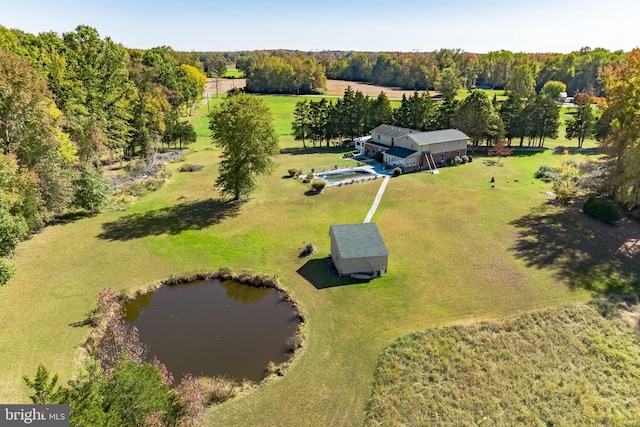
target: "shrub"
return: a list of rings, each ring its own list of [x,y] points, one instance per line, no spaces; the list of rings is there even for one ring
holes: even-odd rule
[[[465,155],[464,154],[461,158],[463,164],[468,163],[469,161],[469,157]]]
[[[324,180],[320,180],[316,179],[311,182],[311,186],[313,189],[314,190],[319,193],[323,191],[326,186],[326,182]]]
[[[116,194],[116,195],[120,196],[124,196],[141,197],[146,194],[157,190],[164,184],[164,180],[154,179],[149,179],[147,180],[135,182],[130,185],[126,186],[120,188]]]
[[[469,163],[473,161],[473,159],[472,155],[467,155],[468,161]]]
[[[300,259],[311,255],[317,252],[315,245],[311,242],[304,244],[299,255]]]
[[[595,218],[612,225],[623,216],[622,215],[620,208],[610,199],[603,197],[598,197],[592,194],[588,197],[583,206],[583,212],[589,216]]]
[[[393,176],[396,177],[401,175],[402,173],[402,169],[399,167],[397,167],[393,169]]]
[[[202,170],[204,166],[203,165],[195,164],[184,164],[183,166],[182,164],[178,170],[180,172],[194,172]]]
[[[7,284],[10,279],[11,279],[17,270],[13,264],[9,263],[2,259],[0,259],[0,286]]]
[[[290,168],[289,170],[288,168],[288,173],[290,177],[292,177],[297,176],[299,172],[298,169],[294,168]]]
[[[76,189],[73,204],[77,207],[92,212],[99,209],[107,203],[109,195],[111,191],[111,187],[102,181],[102,174],[98,169],[88,166],[83,168],[77,180],[73,181]]]
[[[557,169],[549,165],[541,165],[538,169],[534,174],[534,178],[540,179],[546,182],[551,182],[557,180]]]
[[[456,166],[455,160],[454,158],[450,158],[447,162],[448,165],[451,166]]]
[[[455,156],[454,159],[453,159],[456,166],[462,164],[462,160],[460,156]]]
[[[311,174],[308,174],[303,180],[302,182],[306,184],[307,183],[311,182],[314,178],[315,177]]]

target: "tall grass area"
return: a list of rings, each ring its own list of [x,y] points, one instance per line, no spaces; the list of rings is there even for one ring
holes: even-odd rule
[[[366,426],[484,426],[492,425],[529,426],[608,426],[637,425],[640,414],[640,340],[631,327],[627,314],[610,301],[603,300],[588,304],[565,305],[552,309],[529,313],[504,320],[431,329],[401,338],[384,350],[376,370],[372,398],[368,407]]]
[[[308,333],[304,348],[284,377],[271,379],[251,393],[210,408],[205,425],[254,426],[351,426],[363,424],[378,355],[390,342],[406,334],[453,322],[496,318],[525,311],[590,299],[596,287],[585,289],[576,276],[560,274],[554,263],[531,262],[528,255],[545,252],[527,252],[514,246],[524,227],[535,225],[539,207],[545,205],[559,215],[562,210],[547,204],[550,185],[532,178],[541,164],[554,164],[559,158],[550,151],[502,159],[502,167],[485,165],[479,157],[473,163],[441,170],[440,174],[417,173],[400,176],[389,183],[374,218],[390,252],[388,274],[366,284],[332,276],[325,261],[330,250],[329,227],[334,224],[363,222],[382,181],[378,180],[327,190],[321,195],[309,195],[308,187],[288,177],[288,168],[307,169],[341,162],[342,153],[335,149],[290,150],[303,146],[291,136],[290,124],[295,103],[302,97],[263,96],[273,113],[283,153],[277,156],[274,174],[259,179],[259,189],[244,203],[229,204],[214,187],[221,151],[210,142],[205,104],[191,118],[199,135],[185,161],[205,167],[194,173],[176,173],[182,163],[168,164],[172,179],[124,211],[108,212],[49,227],[19,245],[16,276],[0,292],[0,402],[27,402],[27,390],[21,379],[23,375],[33,376],[40,362],[65,381],[71,376],[88,328],[80,323],[95,306],[98,292],[108,286],[124,293],[171,276],[198,270],[216,270],[222,267],[278,276],[284,288],[303,306]],[[570,221],[556,238],[587,235],[594,226]],[[314,242],[318,253],[303,260],[297,256],[304,242]],[[567,244],[559,247],[579,258],[584,254]],[[625,227],[610,230],[619,234],[614,241],[623,241]],[[588,157],[578,154],[577,162]]]

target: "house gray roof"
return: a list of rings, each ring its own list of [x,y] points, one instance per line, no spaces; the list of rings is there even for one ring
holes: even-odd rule
[[[387,155],[403,158],[406,158],[416,153],[417,153],[417,151],[400,147],[394,147],[389,149],[384,153]]]
[[[466,134],[456,129],[444,129],[446,130],[441,130],[426,132],[417,132],[407,136],[412,141],[420,145],[425,145],[444,142],[463,140],[468,140],[469,138]]]
[[[339,253],[341,259],[388,256],[388,251],[384,243],[375,223],[360,223],[358,224],[347,224],[331,225],[330,230],[334,237]]]
[[[384,135],[395,138],[400,137],[406,135],[410,133],[415,133],[420,131],[418,131],[406,128],[388,125],[386,124],[382,124],[371,130],[371,134],[376,133]]]

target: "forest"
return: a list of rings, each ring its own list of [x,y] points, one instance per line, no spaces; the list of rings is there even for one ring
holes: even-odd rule
[[[60,35],[53,33],[32,34],[0,27],[0,193],[0,284],[6,283],[13,273],[13,266],[1,259],[12,255],[18,242],[28,234],[71,207],[93,210],[104,202],[110,189],[102,181],[99,166],[137,157],[145,158],[158,147],[195,142],[195,130],[184,118],[202,97],[206,77],[196,54],[175,52],[170,47],[159,47],[144,51],[127,49],[107,37],[103,39],[93,27],[80,26],[74,31]]]

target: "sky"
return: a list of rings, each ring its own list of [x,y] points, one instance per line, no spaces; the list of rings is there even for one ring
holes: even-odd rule
[[[290,49],[306,51],[334,50],[428,52],[444,48],[454,48],[476,53],[505,49],[515,52],[548,52],[567,53],[587,46],[627,51],[640,46],[640,26],[637,21],[640,11],[640,0],[575,0],[562,2],[554,0],[451,0],[447,1],[423,0],[311,0],[232,0],[222,1],[188,0],[173,1],[161,0],[0,0],[0,25],[36,34],[47,30],[61,33],[72,31],[79,25],[88,25],[97,29],[101,35],[130,48],[145,49],[165,45],[179,51],[228,51],[270,49]]]

